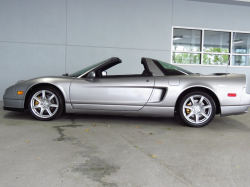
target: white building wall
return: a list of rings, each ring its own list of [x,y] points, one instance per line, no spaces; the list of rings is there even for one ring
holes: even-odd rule
[[[215,29],[235,31],[243,31],[250,32],[250,24],[248,24],[250,17],[250,7],[220,4],[208,3],[199,2],[182,0],[174,0],[173,7],[173,26],[194,27],[200,28]],[[186,66],[181,66],[181,67],[191,71],[203,74],[207,74],[221,72],[226,72],[226,67],[206,66],[190,66],[192,65]],[[248,88],[247,92],[250,93],[250,67],[228,67],[228,73],[238,73],[247,75],[247,80]]]
[[[23,80],[41,76],[52,75],[60,75],[66,72],[70,73],[89,65],[116,55],[124,61],[118,73],[137,73],[141,71],[140,57],[150,57],[170,62],[171,58],[171,46],[172,26],[177,26],[207,28],[227,30],[235,30],[238,18],[241,17],[241,19],[238,30],[250,32],[250,25],[247,24],[250,17],[250,7],[204,3],[180,0],[125,0],[42,0],[0,0],[0,99],[1,101],[5,89],[19,80]],[[225,68],[192,66],[182,66],[192,71],[202,73],[225,72]],[[241,73],[250,74],[250,68],[229,67],[229,72]]]

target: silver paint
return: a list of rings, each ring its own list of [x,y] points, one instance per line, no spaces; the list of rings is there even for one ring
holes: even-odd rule
[[[120,78],[96,78],[92,81],[88,81],[87,79],[74,79],[71,85],[70,90],[70,97],[73,108],[78,109],[89,109],[89,106],[92,105],[91,109],[109,110],[113,108],[109,105],[118,105],[112,110],[139,110],[146,104],[150,97],[153,90],[154,82],[154,77],[124,77]]]
[[[176,78],[169,78],[168,82],[169,80],[169,85],[172,86],[179,86],[180,84],[180,79]]]
[[[153,92],[151,96],[149,101],[147,102],[149,103],[153,103],[157,102],[156,103],[161,101],[163,98],[165,94],[166,89],[162,88],[155,88],[154,87]]]
[[[222,106],[221,109],[221,116],[237,115],[247,113],[248,111],[248,109],[250,105],[242,105],[240,106]]]
[[[236,74],[220,75],[209,75],[205,76],[196,74],[192,75],[165,76],[155,64],[152,59],[145,58],[148,67],[153,76],[128,77],[110,78],[94,78],[90,81],[83,77],[96,68],[94,68],[77,78],[69,77],[43,77],[17,83],[6,90],[4,97],[4,107],[23,108],[29,90],[40,84],[50,85],[59,89],[64,97],[66,113],[81,113],[121,115],[138,115],[169,117],[174,116],[175,105],[179,97],[183,92],[193,88],[199,89],[200,88],[206,89],[215,94],[219,101],[221,109],[221,116],[245,113],[250,105],[250,95],[245,93],[246,79],[245,75]],[[228,93],[235,93],[237,97],[228,97]],[[23,91],[25,95],[17,95],[17,91]]]
[[[164,75],[161,71],[155,64],[152,59],[146,58],[146,61],[150,71],[153,75],[154,77],[159,76],[164,76]]]

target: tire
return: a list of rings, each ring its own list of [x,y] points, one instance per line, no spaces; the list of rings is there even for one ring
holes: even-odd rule
[[[194,91],[184,96],[180,103],[179,104],[179,116],[182,121],[188,126],[193,127],[202,127],[208,125],[213,119],[215,115],[216,111],[216,106],[214,101],[211,96],[201,91]]]
[[[28,98],[28,108],[31,114],[37,119],[43,121],[47,121],[52,120],[60,116],[64,110],[64,102],[62,94],[56,89],[52,87],[48,86],[44,87],[39,87],[32,91]]]

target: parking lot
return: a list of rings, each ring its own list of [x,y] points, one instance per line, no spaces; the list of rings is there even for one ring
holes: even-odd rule
[[[246,186],[250,183],[249,172],[250,164],[249,160],[250,156],[250,132],[250,114],[221,118],[216,116],[212,123],[203,128],[192,128],[183,126],[177,118],[156,118],[90,115],[64,115],[58,119],[48,122],[37,121],[27,112],[23,113],[11,112],[0,110],[0,144],[1,148],[0,157],[0,186],[109,186],[129,186],[133,187],[146,186],[240,186]],[[4,104],[1,102],[1,109]]]

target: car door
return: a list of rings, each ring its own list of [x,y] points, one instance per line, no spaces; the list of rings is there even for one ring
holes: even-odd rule
[[[150,76],[113,76],[109,77],[94,78],[92,81],[90,81],[84,78],[80,78],[74,79],[70,87],[70,96],[72,107],[75,109],[103,110],[140,110],[147,102],[151,96],[154,85],[154,77]]]

